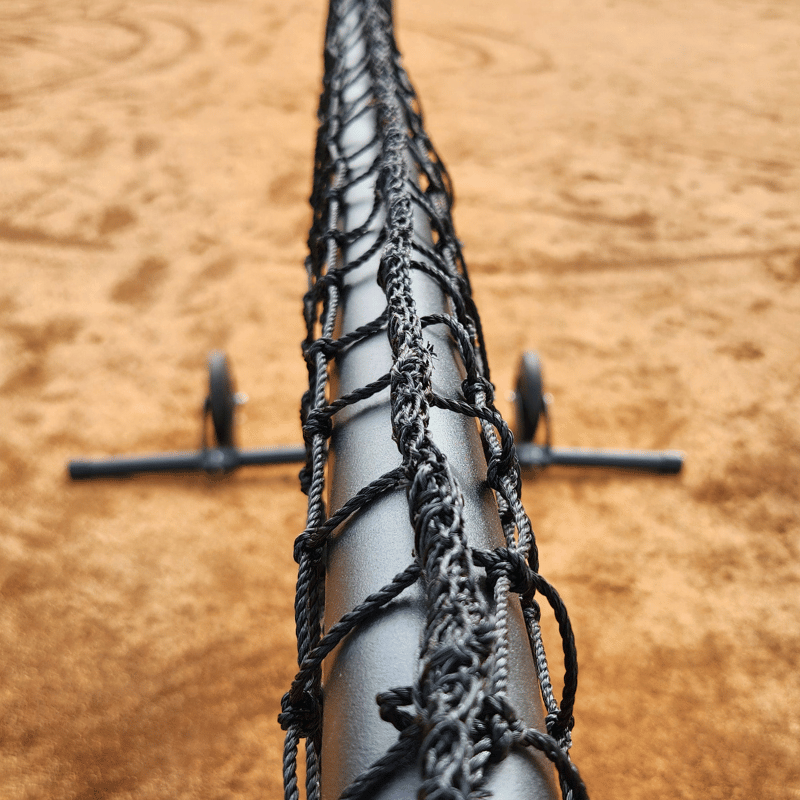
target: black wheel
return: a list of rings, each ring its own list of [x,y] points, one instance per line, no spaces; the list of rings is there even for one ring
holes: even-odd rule
[[[209,376],[209,394],[207,400],[207,409],[211,416],[216,443],[220,447],[234,447],[234,429],[233,422],[235,403],[233,382],[225,354],[220,351],[214,351],[209,356],[208,362]]]
[[[520,364],[515,394],[516,414],[515,434],[523,442],[532,442],[535,436],[540,418],[545,411],[541,363],[537,353],[530,351],[525,351],[522,356]]]

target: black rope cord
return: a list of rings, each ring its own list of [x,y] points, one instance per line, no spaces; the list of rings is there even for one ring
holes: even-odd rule
[[[449,177],[425,131],[417,97],[401,64],[393,34],[391,0],[331,0],[325,39],[323,89],[320,101],[307,266],[310,286],[303,303],[307,334],[302,346],[310,381],[300,409],[308,459],[299,477],[308,499],[307,526],[294,545],[298,571],[295,608],[299,671],[283,700],[279,722],[286,732],[284,771],[285,799],[298,800],[297,764],[299,741],[306,739],[306,798],[319,799],[322,716],[322,662],[343,638],[414,584],[421,584],[428,615],[420,646],[420,670],[413,686],[389,688],[377,697],[381,717],[398,730],[398,741],[349,786],[341,798],[363,800],[399,766],[417,761],[423,774],[419,797],[464,800],[485,796],[485,769],[516,748],[530,747],[540,751],[556,766],[564,799],[587,798],[586,790],[569,757],[577,676],[575,644],[566,609],[554,588],[540,576],[534,534],[520,500],[520,472],[511,431],[494,406],[482,331],[451,215],[453,197]],[[401,487],[406,491],[415,538],[415,560],[391,581],[341,618],[323,635],[325,579],[324,548],[341,524],[386,493]],[[389,386],[393,432],[402,465],[362,488],[332,516],[324,503],[328,442],[337,412]],[[428,413],[433,406],[477,419],[487,463],[487,482],[495,494],[507,546],[489,552],[468,547],[464,533],[462,496],[445,457],[428,434]],[[507,700],[508,681],[506,618],[511,593],[520,598],[546,711],[546,734],[524,726]],[[393,362],[390,373],[330,403],[326,396],[331,365],[345,349],[371,336],[388,336]],[[343,276],[380,252],[379,280],[387,305],[377,319],[338,339],[334,334]],[[431,391],[432,354],[421,332],[431,325],[446,325],[466,373],[459,399],[442,398]],[[558,622],[564,650],[564,692],[559,702],[554,696],[542,641],[537,593],[546,599]],[[416,269],[435,279],[449,300],[450,313],[418,317],[409,276]],[[340,224],[349,187],[369,181],[375,186],[373,208],[360,228],[345,232]],[[373,108],[378,121],[374,141],[345,158],[341,134]],[[361,257],[347,262],[343,254],[352,243],[363,239],[376,219],[385,220],[373,241],[366,240]],[[413,240],[413,218],[422,211],[428,219],[434,241],[430,247]],[[364,56],[354,68],[342,56],[363,42]],[[380,156],[365,168],[363,154],[378,144]],[[352,100],[347,90],[366,81],[370,87]]]

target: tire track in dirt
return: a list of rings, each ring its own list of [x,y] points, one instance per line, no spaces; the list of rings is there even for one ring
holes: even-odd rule
[[[553,58],[545,48],[533,45],[511,33],[498,29],[466,25],[462,23],[439,29],[412,24],[406,25],[401,37],[406,38],[406,33],[423,39],[432,40],[437,51],[438,65],[434,65],[434,72],[460,72],[474,70],[494,76],[526,74],[530,75],[546,72],[554,68]]]
[[[132,17],[123,5],[99,18],[90,18],[66,6],[59,15],[38,7],[13,13],[14,9],[4,6],[0,11],[0,109],[58,92],[87,79],[97,80],[101,76],[112,83],[129,76],[140,77],[175,67],[201,47],[202,39],[197,29],[185,18],[153,12],[146,16]]]

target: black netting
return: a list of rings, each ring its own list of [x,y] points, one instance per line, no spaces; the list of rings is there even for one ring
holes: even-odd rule
[[[388,688],[377,698],[382,718],[399,730],[396,744],[351,784],[343,797],[364,798],[399,765],[416,758],[423,774],[419,797],[468,798],[483,796],[488,765],[505,757],[512,748],[531,747],[543,752],[557,768],[564,797],[586,797],[585,787],[568,757],[578,665],[567,612],[556,591],[539,575],[535,539],[520,500],[520,473],[510,429],[495,408],[482,332],[451,216],[453,197],[447,173],[425,132],[417,99],[402,65],[392,32],[391,5],[385,0],[332,0],[328,22],[312,202],[314,217],[309,239],[309,290],[304,301],[308,336],[302,345],[309,372],[309,389],[302,401],[302,420],[308,459],[300,478],[308,499],[307,526],[294,545],[299,566],[295,607],[299,671],[283,701],[281,724],[286,731],[284,769],[286,798],[298,798],[297,759],[300,740],[306,739],[306,794],[318,798],[322,719],[322,661],[348,634],[413,584],[421,584],[427,620],[420,642],[420,666],[413,686]],[[386,493],[404,488],[415,539],[415,561],[379,591],[371,595],[323,634],[325,546],[337,528]],[[389,387],[392,431],[402,464],[364,487],[330,516],[325,504],[327,453],[335,414]],[[433,406],[476,419],[487,463],[486,481],[495,494],[506,545],[489,551],[469,547],[464,531],[463,498],[446,457],[430,435],[429,413]],[[507,696],[508,603],[511,592],[519,595],[546,710],[546,734],[527,727],[516,715]],[[388,337],[393,357],[387,375],[335,400],[329,400],[331,365],[351,346],[375,336]],[[337,339],[336,322],[345,276],[379,254],[378,278],[386,305],[373,321]],[[422,332],[429,326],[444,326],[464,368],[460,396],[443,397],[432,389],[433,353]],[[540,631],[537,595],[543,596],[554,611],[563,640],[566,674],[560,703],[553,695]],[[434,279],[447,299],[448,313],[418,315],[410,276],[417,270]],[[374,202],[366,217],[351,230],[343,222],[354,187],[367,187]],[[347,133],[371,119],[372,137],[354,152]],[[431,232],[424,237],[415,236],[414,227],[422,216]]]

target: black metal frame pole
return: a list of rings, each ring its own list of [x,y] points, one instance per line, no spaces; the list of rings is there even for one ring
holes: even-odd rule
[[[93,460],[89,459],[71,460],[68,465],[69,477],[74,480],[83,480],[171,472],[181,473],[204,472],[213,474],[230,472],[241,467],[306,462],[305,447],[299,445],[246,450],[217,447],[203,450],[133,456],[122,456]],[[521,468],[543,469],[549,466],[598,467],[671,475],[680,473],[684,455],[678,451],[653,452],[649,451],[551,447],[522,442],[516,445]]]
[[[347,638],[324,662],[324,702],[321,775],[323,800],[333,800],[396,741],[398,731],[380,718],[374,696],[382,690],[414,684],[425,614],[421,593],[416,585]],[[325,614],[325,629],[404,569],[413,557],[414,539],[404,491],[396,491],[381,498],[341,527],[328,545]],[[392,436],[388,389],[337,414],[331,439],[329,513],[333,513],[366,484],[399,465],[400,457]],[[485,483],[486,463],[475,421],[461,415],[433,409],[430,421],[431,435],[448,458],[465,498],[467,534],[470,546],[491,549],[505,544],[495,500]],[[519,603],[512,601],[510,618],[509,697],[523,722],[544,731],[543,713],[538,680]],[[487,788],[495,798],[553,798],[558,794],[552,766],[541,754],[518,750],[490,769]],[[380,253],[344,276],[337,331],[341,336],[376,318],[384,309],[387,301],[377,281]],[[336,358],[335,396],[342,396],[390,371],[393,356],[384,332],[350,347]],[[441,395],[455,397],[465,374],[451,338],[439,328],[429,328],[424,336],[435,348],[434,390]],[[377,158],[379,145],[375,144],[376,110],[368,109],[347,126],[340,140],[351,159],[365,170]],[[343,221],[346,232],[366,224],[373,207],[375,180],[363,180],[346,190],[343,200]],[[418,767],[398,769],[373,795],[374,800],[409,800],[416,798],[422,777]],[[414,272],[411,283],[419,315],[447,312],[447,300],[437,282],[420,272]],[[359,22],[350,15],[341,22],[350,30],[346,66],[354,68],[364,60],[365,41],[355,34]],[[369,223],[373,235],[362,238],[343,254],[347,263],[362,255],[377,237],[385,218],[380,214]],[[367,72],[347,89],[350,101],[371,90]],[[430,245],[430,224],[420,212],[415,221],[415,236]]]
[[[679,474],[683,464],[683,454],[679,451],[653,451],[552,447],[523,442],[517,444],[517,452],[521,466],[525,468],[543,468],[549,466],[600,467],[645,472],[659,474]]]
[[[213,474],[230,472],[240,467],[272,464],[301,463],[305,461],[305,449],[301,445],[244,450],[233,447],[216,447],[195,451],[156,454],[136,456],[123,456],[94,460],[84,459],[70,461],[68,465],[69,477],[74,480],[131,476],[137,474],[148,474],[170,472],[204,472]]]

